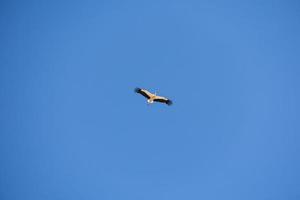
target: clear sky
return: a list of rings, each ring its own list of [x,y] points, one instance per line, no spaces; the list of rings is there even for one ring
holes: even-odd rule
[[[0,1],[0,200],[84,200],[180,200],[185,199],[200,200],[300,200],[300,107],[300,2],[295,0],[244,0],[166,1],[162,0],[146,1],[27,1]],[[135,87],[145,88],[174,100],[174,106],[159,104],[147,105],[143,97],[133,92]]]

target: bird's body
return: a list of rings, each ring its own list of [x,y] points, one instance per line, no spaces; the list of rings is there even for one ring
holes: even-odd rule
[[[153,104],[151,103],[157,102],[166,103],[167,105],[171,105],[172,103],[173,102],[169,99],[161,96],[156,95],[156,93],[154,93],[154,94],[144,89],[137,88],[136,87],[135,92],[140,94],[147,98],[148,105],[149,104]]]

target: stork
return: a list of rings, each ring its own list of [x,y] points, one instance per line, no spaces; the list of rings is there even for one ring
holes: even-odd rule
[[[154,102],[166,103],[168,105],[172,105],[173,102],[169,99],[161,96],[156,95],[156,91],[154,94],[144,89],[139,88],[135,88],[135,92],[140,94],[147,98],[147,100],[148,104],[152,104]]]

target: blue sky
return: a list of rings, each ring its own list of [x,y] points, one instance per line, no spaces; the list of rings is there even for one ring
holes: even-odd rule
[[[269,199],[276,200],[298,200],[300,196],[300,123],[299,119],[300,27],[300,5],[298,1],[287,0],[243,1],[161,1],[4,1],[0,3],[0,132],[0,198],[4,200],[76,199],[131,200],[201,199],[212,200],[226,199],[231,200]],[[173,106],[158,104],[147,106],[145,99],[133,92],[135,87],[141,87],[168,97],[175,101]]]

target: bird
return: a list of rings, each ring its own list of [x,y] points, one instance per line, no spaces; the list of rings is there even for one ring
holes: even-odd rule
[[[140,94],[147,98],[148,105],[149,104],[151,104],[155,102],[165,103],[165,104],[169,105],[169,106],[173,104],[173,102],[169,99],[168,98],[156,95],[156,91],[154,94],[144,89],[139,88],[135,88],[135,92]]]

